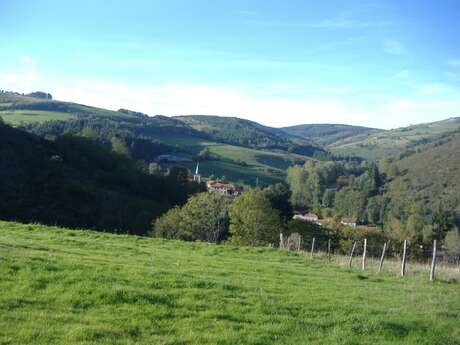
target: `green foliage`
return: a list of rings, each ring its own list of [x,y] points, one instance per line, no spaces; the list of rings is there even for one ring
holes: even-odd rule
[[[293,210],[292,206],[290,202],[291,196],[291,192],[285,184],[281,183],[274,184],[276,185],[271,185],[263,190],[264,193],[273,208],[279,211],[280,216],[284,224],[286,224],[288,220],[292,219],[293,214]]]
[[[452,255],[456,255],[458,259],[459,257],[460,259],[460,232],[458,228],[455,228],[447,232],[445,239],[445,245],[447,252],[451,254]]]
[[[230,231],[233,243],[237,243],[242,245],[257,246],[277,243],[277,240],[282,227],[278,211],[272,208],[270,201],[261,190],[249,190],[236,197],[229,209],[230,221]]]
[[[291,219],[287,225],[287,230],[286,235],[288,236],[293,233],[299,233],[303,239],[304,243],[311,243],[314,236],[317,239],[323,239],[329,237],[329,232],[325,231],[323,228],[316,224],[311,222],[295,219]]]
[[[116,137],[112,137],[111,142],[112,150],[116,153],[125,157],[130,158],[130,152],[125,142],[124,142],[120,139]]]
[[[164,215],[154,222],[153,234],[156,236],[171,239],[177,239],[189,241],[197,241],[197,240],[209,242],[218,243],[224,240],[228,237],[228,226],[229,222],[228,211],[231,199],[218,193],[212,193],[204,192],[191,197],[184,206],[171,209]]]
[[[302,166],[296,166],[288,169],[287,178],[288,183],[292,192],[291,201],[297,207],[312,209],[319,213],[322,208],[333,208],[335,215],[352,217],[361,222],[366,222],[368,217],[367,207],[368,199],[378,194],[383,182],[377,167],[374,163],[318,162],[308,161]],[[380,210],[376,210],[378,200],[374,200],[372,206],[371,215],[378,220],[373,213],[380,213]]]
[[[88,227],[117,232],[129,232],[143,234],[150,230],[151,220],[162,214],[171,206],[184,203],[188,196],[204,188],[173,173],[167,178],[149,175],[140,170],[136,162],[114,153],[86,138],[70,136],[61,136],[56,141],[51,142],[6,125],[0,125],[0,196],[0,213],[3,219],[12,219],[26,221],[36,221],[48,224],[57,224],[73,227]]]

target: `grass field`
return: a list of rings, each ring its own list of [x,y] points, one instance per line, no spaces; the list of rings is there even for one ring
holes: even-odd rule
[[[370,159],[378,159],[390,155],[395,155],[404,151],[409,147],[423,140],[434,140],[441,135],[458,130],[460,127],[460,118],[451,118],[446,120],[430,123],[423,124],[402,128],[394,129],[389,131],[353,136],[338,141],[329,146],[328,149],[337,154],[342,154],[355,155]]]
[[[234,182],[246,185],[253,184],[257,177],[261,183],[276,183],[284,180],[287,168],[295,163],[301,163],[310,158],[299,155],[280,152],[268,151],[247,148],[239,146],[213,142],[198,138],[190,137],[183,137],[165,136],[157,138],[162,142],[174,146],[185,147],[192,155],[196,155],[205,148],[209,149],[209,152],[219,157],[220,160],[214,161],[204,161],[200,163],[201,172],[205,176],[214,175],[218,177],[225,176]],[[194,169],[196,162],[191,162],[187,167]],[[248,164],[244,166],[236,162],[243,162]]]
[[[0,111],[0,115],[6,123],[16,126],[24,123],[24,124],[36,122],[40,122],[60,120],[68,120],[75,119],[76,116],[68,113],[51,111],[29,110],[13,110],[9,111]]]
[[[431,283],[415,275],[402,279],[389,275],[377,275],[326,264],[322,260],[306,261],[294,253],[266,248],[244,248],[172,241],[83,231],[75,231],[35,225],[0,222],[0,344],[262,344],[460,344],[460,287],[458,283],[438,281]]]

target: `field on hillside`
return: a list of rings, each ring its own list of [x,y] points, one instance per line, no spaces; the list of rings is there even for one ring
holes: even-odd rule
[[[31,110],[12,110],[10,111],[0,111],[0,116],[5,122],[14,126],[30,123],[36,122],[40,122],[60,120],[69,120],[74,119],[77,117],[69,113],[49,111]]]
[[[285,174],[285,170],[296,162],[300,164],[309,158],[299,155],[253,149],[232,145],[207,141],[200,138],[165,136],[157,138],[162,142],[167,144],[186,148],[191,153],[196,155],[206,147],[211,154],[218,156],[223,160],[215,161],[203,161],[200,165],[202,172],[205,176],[214,175],[218,177],[225,176],[235,182],[243,184],[253,184],[257,176],[261,182],[268,183],[274,183],[279,182],[284,179]],[[186,165],[193,170],[195,162]],[[247,165],[237,164],[243,162]]]
[[[267,248],[244,248],[172,241],[83,231],[75,231],[35,225],[0,222],[0,344],[262,344],[460,344],[460,287],[458,283],[439,281],[432,283],[413,275],[403,280],[388,274],[376,275],[325,264],[323,260],[307,261],[294,253]]]
[[[452,118],[447,120],[401,128],[388,131],[371,134],[358,135],[344,139],[334,143],[327,148],[334,153],[339,154],[356,155],[364,158],[373,159],[378,159],[390,155],[394,155],[403,152],[412,145],[416,145],[425,141],[435,140],[440,136],[447,133],[457,131],[460,127],[460,118]]]

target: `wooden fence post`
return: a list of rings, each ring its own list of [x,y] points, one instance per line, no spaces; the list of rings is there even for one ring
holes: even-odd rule
[[[328,250],[327,254],[328,262],[332,261],[331,260],[331,241],[329,238],[328,243]]]
[[[387,247],[387,243],[385,242],[383,246],[382,253],[379,265],[379,269],[378,272],[380,273],[382,270],[385,256]]]
[[[407,244],[407,240],[404,240],[403,247],[403,254],[401,268],[401,277],[403,277],[405,276],[406,264],[406,258]]]
[[[311,253],[311,258],[313,259],[314,250],[315,244],[315,238],[314,236],[312,240]]]
[[[431,266],[430,275],[430,281],[434,281],[435,277],[436,260],[437,248],[437,240],[434,240],[433,247],[433,253]]]
[[[349,268],[353,267],[352,266],[352,262],[356,246],[356,240],[353,244],[350,256],[349,263]]]
[[[363,250],[362,263],[362,270],[365,270],[366,266],[366,262],[367,248],[367,240],[365,237],[364,242]]]
[[[280,249],[284,248],[283,234],[284,233],[280,232],[280,240],[279,247]]]

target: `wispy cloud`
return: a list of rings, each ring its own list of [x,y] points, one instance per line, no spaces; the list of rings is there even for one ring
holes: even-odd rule
[[[404,69],[400,71],[396,74],[396,77],[404,79],[408,78],[410,74],[409,71],[410,70]]]
[[[383,48],[384,52],[385,52],[392,55],[402,55],[406,53],[406,49],[402,43],[400,41],[391,39],[387,39],[383,41]]]
[[[337,18],[333,19],[325,19],[316,23],[309,24],[309,26],[314,28],[333,29],[355,29],[375,27],[380,27],[387,26],[391,25],[391,22],[385,21],[365,21],[346,19]]]
[[[366,21],[342,18],[329,18],[314,22],[301,22],[278,20],[256,20],[250,21],[250,23],[263,26],[275,27],[288,28],[302,28],[325,29],[333,30],[340,29],[358,29],[375,27],[379,27],[390,26],[392,23],[388,21]]]

